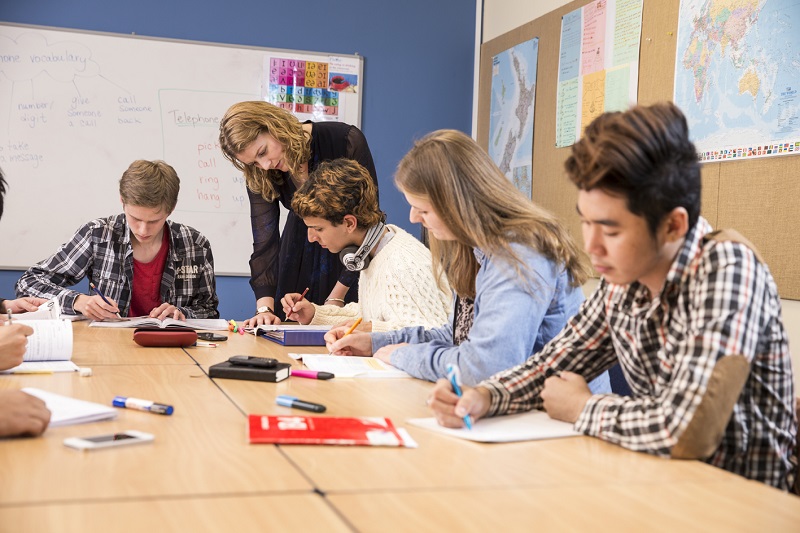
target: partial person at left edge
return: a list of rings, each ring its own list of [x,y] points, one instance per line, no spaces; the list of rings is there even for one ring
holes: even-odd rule
[[[85,224],[50,257],[28,269],[16,284],[17,296],[27,295],[48,298],[57,297],[65,314],[82,314],[93,320],[103,320],[121,316],[148,316],[159,319],[218,318],[213,257],[209,241],[194,228],[168,220],[177,203],[180,181],[174,169],[163,161],[136,160],[124,172],[118,185],[123,209],[123,214],[93,220]],[[87,277],[97,288],[96,294],[88,295],[69,288]]]
[[[35,436],[41,435],[46,429],[49,423],[51,414],[43,400],[19,390],[2,390],[0,394],[0,437]],[[33,329],[27,325],[14,323],[0,327],[0,370],[6,370],[21,364],[27,347],[27,337],[33,334]],[[46,301],[35,298],[25,298],[14,300],[0,300],[0,308],[5,314],[6,306],[15,313],[25,310],[33,310]],[[0,172],[0,218],[3,214],[6,183],[1,169]]]

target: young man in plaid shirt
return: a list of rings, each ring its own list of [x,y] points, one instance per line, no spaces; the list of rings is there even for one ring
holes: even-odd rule
[[[16,284],[17,296],[58,297],[64,312],[68,314],[82,314],[94,320],[102,320],[114,317],[119,313],[124,316],[150,316],[156,318],[218,318],[213,259],[210,244],[204,236],[191,227],[167,220],[177,204],[180,181],[174,169],[163,161],[138,160],[132,163],[120,180],[120,195],[124,213],[106,218],[94,220],[82,226],[54,255],[30,268]],[[85,277],[97,287],[99,293],[89,296],[69,288]]]
[[[567,172],[579,190],[577,204],[586,250],[602,278],[598,288],[560,334],[523,364],[502,372],[457,396],[446,381],[439,381],[428,402],[441,425],[462,427],[465,414],[477,418],[544,408],[552,418],[573,423],[576,430],[631,449],[669,457],[697,411],[717,362],[731,356],[743,355],[750,370],[718,446],[706,460],[713,465],[787,491],[793,485],[794,467],[792,463],[797,427],[791,361],[776,287],[767,266],[744,243],[711,239],[709,223],[699,216],[701,183],[699,164],[684,115],[670,102],[600,116],[592,122],[566,162]],[[630,398],[609,394],[592,395],[586,383],[619,362],[632,391]]]

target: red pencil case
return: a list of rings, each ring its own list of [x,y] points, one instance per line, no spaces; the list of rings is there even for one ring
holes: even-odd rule
[[[197,340],[197,334],[195,330],[188,328],[136,328],[133,333],[133,339],[137,344],[147,347],[184,347],[194,345]]]

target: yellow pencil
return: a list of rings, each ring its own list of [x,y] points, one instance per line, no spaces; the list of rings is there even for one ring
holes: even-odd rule
[[[351,334],[362,321],[362,317],[359,317],[352,325],[347,331],[343,337],[348,335]]]

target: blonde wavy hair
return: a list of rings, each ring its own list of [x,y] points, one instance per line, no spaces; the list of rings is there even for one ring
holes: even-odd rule
[[[271,201],[278,197],[277,187],[283,183],[284,179],[281,171],[274,169],[266,171],[253,164],[245,164],[237,159],[237,155],[246,149],[261,133],[268,133],[283,146],[285,153],[285,160],[292,174],[298,174],[303,163],[307,162],[311,157],[310,136],[302,129],[302,125],[296,117],[284,109],[264,101],[245,101],[233,105],[228,109],[220,123],[219,141],[223,154],[238,169],[244,173],[247,187],[254,192],[263,196],[266,200]]]
[[[475,298],[475,280],[479,267],[472,248],[479,248],[485,253],[502,257],[514,265],[518,275],[528,279],[530,291],[536,290],[535,277],[526,274],[528,267],[511,248],[511,243],[526,244],[567,270],[572,286],[581,286],[591,274],[586,257],[570,235],[552,214],[533,203],[521,194],[473,139],[456,130],[439,130],[427,135],[417,142],[399,163],[395,176],[395,185],[406,194],[428,200],[441,220],[456,237],[455,241],[440,241],[430,234],[430,246],[433,258],[434,273],[438,277],[443,270],[459,297]]]

